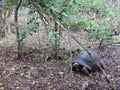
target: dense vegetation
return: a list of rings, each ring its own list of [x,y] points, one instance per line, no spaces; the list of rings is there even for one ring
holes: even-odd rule
[[[58,49],[59,51],[60,43],[60,33],[62,33],[62,31],[60,31],[64,28],[60,26],[65,26],[65,28],[66,28],[73,31],[75,30],[79,30],[80,32],[83,30],[87,31],[89,34],[88,39],[92,39],[97,40],[100,42],[100,47],[103,45],[110,43],[113,40],[115,40],[115,38],[113,38],[113,36],[117,29],[119,25],[120,19],[119,21],[120,14],[119,10],[120,8],[118,2],[118,1],[113,2],[115,1],[99,0],[56,0],[51,0],[53,1],[47,0],[6,0],[6,4],[4,9],[5,11],[7,10],[8,11],[7,16],[10,16],[11,9],[12,7],[16,7],[17,9],[17,5],[20,4],[21,7],[29,8],[30,10],[28,14],[29,15],[31,15],[31,18],[27,21],[28,26],[27,30],[25,29],[20,30],[18,33],[17,41],[22,43],[25,38],[27,37],[27,33],[31,34],[30,35],[37,30],[37,27],[39,27],[39,23],[38,19],[41,19],[43,24],[45,25],[47,34],[48,36],[48,40],[50,41],[53,46],[55,52],[57,53]],[[20,45],[24,45],[22,44],[17,44]]]

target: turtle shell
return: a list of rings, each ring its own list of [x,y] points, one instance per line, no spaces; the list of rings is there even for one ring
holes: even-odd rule
[[[86,67],[87,69],[91,71],[96,71],[96,70],[100,70],[99,66],[96,64],[96,61],[98,62],[102,68],[104,68],[104,63],[97,54],[97,53],[91,50],[89,51],[91,53],[92,57],[88,54],[87,51],[82,51],[78,54],[78,56],[76,57],[76,61],[75,62],[79,63],[80,67]],[[92,58],[92,57],[94,57]],[[93,59],[94,58],[94,60]],[[95,61],[95,60],[97,60]]]

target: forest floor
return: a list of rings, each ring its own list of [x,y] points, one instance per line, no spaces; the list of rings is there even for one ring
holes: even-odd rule
[[[76,49],[78,49],[82,50],[80,46],[71,38],[70,39],[70,43],[67,34],[64,30],[63,32],[61,42],[61,48],[62,48],[59,52],[59,59],[56,59],[52,58],[53,52],[49,45],[48,47],[49,41],[48,43],[47,38],[43,28],[41,29],[38,32],[33,34],[32,36],[28,36],[26,40],[25,41],[24,54],[24,58],[19,60],[17,58],[17,53],[15,39],[15,35],[13,34],[7,35],[4,39],[0,41],[0,90],[112,90],[110,86],[110,83],[107,82],[103,73],[104,72],[95,72],[91,73],[90,77],[85,76],[81,73],[77,73],[71,72],[70,67],[70,63],[71,59],[70,56],[69,51],[71,48],[73,53],[74,57],[73,58],[80,52]],[[116,90],[120,90],[120,46],[119,44],[109,45],[106,47],[101,48],[101,49],[97,48],[98,42],[92,41],[87,40],[86,35],[87,37],[87,33],[82,33],[78,31],[74,32],[71,32],[85,47],[90,46],[98,53],[105,63],[106,67],[105,73],[106,73],[108,78],[109,78],[112,85],[115,89]],[[22,24],[25,25],[23,22],[25,20],[21,20]],[[19,19],[23,19],[26,17],[22,17]],[[69,44],[72,44],[70,49]]]
[[[24,54],[24,58],[20,60],[16,59],[17,57],[17,52],[15,48],[15,46],[11,46],[10,47],[8,43],[5,44],[5,43],[1,45],[0,50],[0,86],[0,90],[10,90],[111,90],[110,84],[107,82],[102,72],[97,72],[91,73],[90,77],[85,76],[81,73],[77,73],[71,72],[70,67],[70,60],[69,49],[65,48],[63,47],[59,52],[59,57],[61,57],[57,60],[56,60],[52,58],[52,49],[45,47],[47,48],[36,49],[31,47],[27,48],[24,48],[26,52]],[[112,84],[112,85],[115,89],[116,90],[120,90],[120,57],[119,59],[120,51],[120,45],[110,45],[110,46],[99,49],[94,47],[93,50],[94,50],[98,53],[105,63],[106,67],[105,71]],[[79,48],[80,49],[74,41],[72,48],[73,55],[75,56],[79,53],[77,49]],[[67,47],[64,43],[63,43],[65,47]],[[78,36],[82,36],[80,35],[75,35]]]

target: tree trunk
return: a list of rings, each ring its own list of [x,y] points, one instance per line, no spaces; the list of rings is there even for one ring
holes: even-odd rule
[[[5,22],[3,16],[2,8],[2,4],[3,4],[1,0],[0,2],[0,39],[4,37],[5,35]]]
[[[21,7],[22,0],[19,0],[19,2],[16,7],[15,10],[15,18],[14,16],[15,21],[15,25],[17,37],[18,47],[17,46],[18,50],[18,58],[19,60],[22,56],[22,46],[21,48],[22,43],[20,39],[19,27],[18,22],[18,12],[20,5]]]
[[[57,42],[58,38],[58,35],[56,33],[55,37],[55,41],[54,45],[56,46],[53,47],[55,54],[54,56],[57,60],[58,58],[58,53],[60,48],[60,44],[59,46]],[[55,21],[55,32],[59,32],[58,27],[57,23]],[[59,34],[60,34],[61,33],[59,33]]]

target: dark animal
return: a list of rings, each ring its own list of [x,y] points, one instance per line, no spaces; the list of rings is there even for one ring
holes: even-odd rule
[[[87,51],[81,51],[78,55],[75,60],[72,64],[72,70],[75,71],[79,71],[83,73],[88,76],[90,75],[90,73],[101,69],[100,68],[98,65],[99,64],[103,70],[104,68],[105,70],[105,64],[104,63],[97,54],[97,53],[91,50],[89,51],[91,54],[90,56]],[[92,58],[91,56],[92,54]]]

